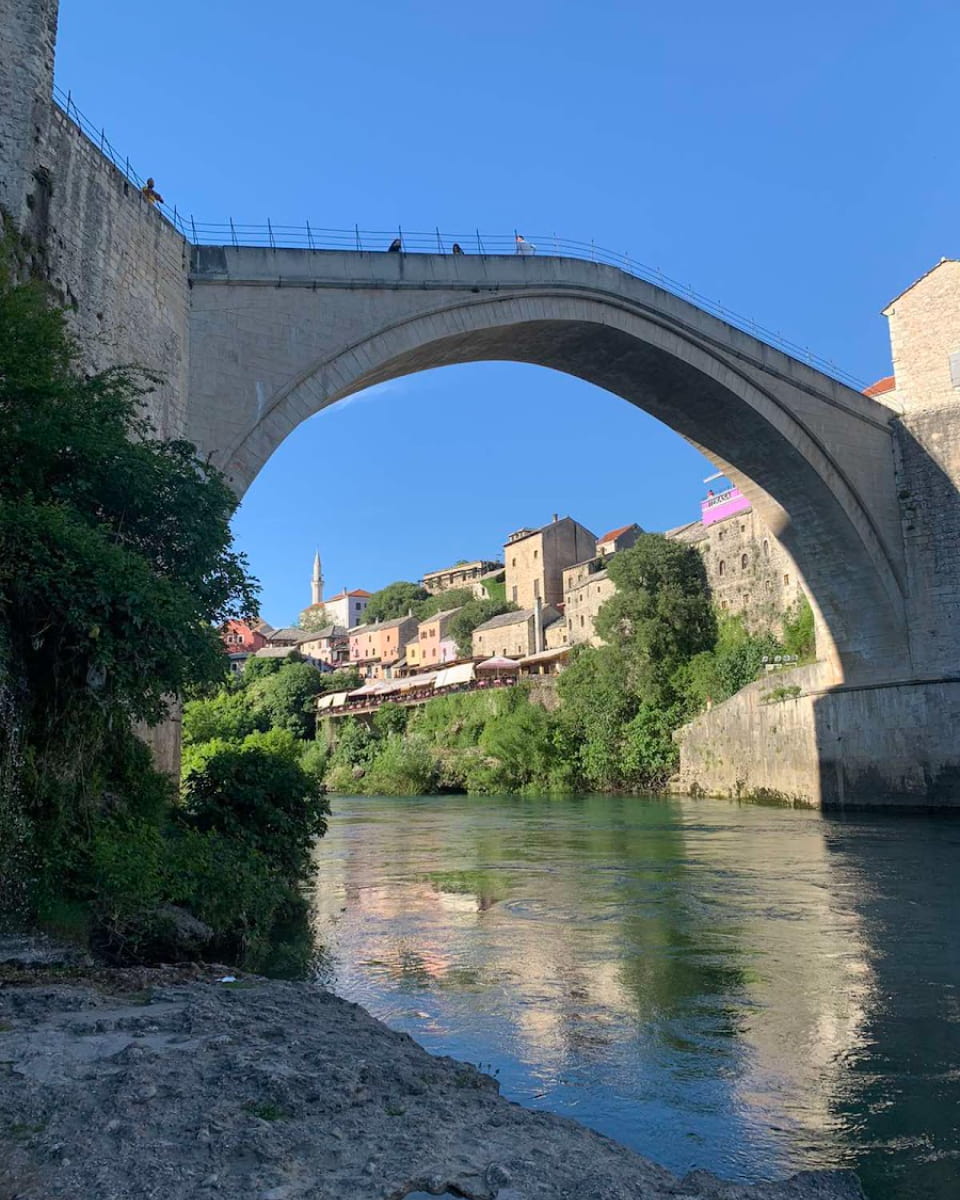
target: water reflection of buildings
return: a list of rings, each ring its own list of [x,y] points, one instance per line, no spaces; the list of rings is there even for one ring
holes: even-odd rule
[[[597,1060],[627,1087],[668,1074],[673,1083],[686,1072],[722,1078],[728,1102],[753,1123],[780,1126],[789,1137],[815,1145],[835,1121],[836,1096],[851,1060],[861,1052],[873,984],[852,882],[825,843],[823,822],[814,814],[714,806],[690,801],[643,808],[642,801],[612,820],[613,799],[597,798],[596,810],[554,807],[547,816],[536,805],[500,814],[502,828],[473,827],[469,800],[448,800],[405,819],[365,821],[345,845],[322,847],[324,884],[318,902],[332,919],[347,898],[341,938],[352,972],[353,997],[367,1003],[383,992],[425,990],[458,1005],[456,1020],[471,1021],[473,1011],[497,1015],[509,1051],[547,1078]],[[450,879],[482,872],[491,863],[503,898],[450,890]]]

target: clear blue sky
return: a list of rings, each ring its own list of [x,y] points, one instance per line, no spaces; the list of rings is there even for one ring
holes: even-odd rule
[[[147,5],[118,0],[62,0],[57,80],[142,175],[153,174],[166,198],[201,221],[312,223],[316,226],[550,232],[625,251],[871,381],[890,370],[882,305],[942,256],[956,256],[959,167],[956,128],[960,11],[955,0],[817,0],[785,7],[765,0],[575,3],[489,0],[482,5],[355,0],[350,4],[197,0]],[[290,621],[307,601],[313,547],[321,547],[328,587],[379,587],[462,558],[495,555],[508,531],[568,512],[599,533],[634,519],[653,530],[694,518],[708,464],[672,432],[618,399],[574,379],[519,364],[476,364],[410,377],[311,419],[286,441],[256,481],[234,523],[237,539],[263,583],[263,614],[274,623]],[[509,440],[485,435],[483,416],[514,423]]]

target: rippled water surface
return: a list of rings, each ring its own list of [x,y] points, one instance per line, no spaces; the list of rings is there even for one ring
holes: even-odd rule
[[[871,1200],[956,1200],[960,1193],[960,821],[948,818],[870,817],[842,820],[811,813],[678,798],[665,801],[590,795],[571,799],[469,798],[335,798],[330,831],[318,849],[321,872],[316,898],[319,937],[329,951],[331,986],[430,1049],[482,1065],[497,1076],[507,1097],[575,1118],[680,1172],[700,1165],[737,1180],[781,1177],[804,1167],[849,1166],[858,1169]]]

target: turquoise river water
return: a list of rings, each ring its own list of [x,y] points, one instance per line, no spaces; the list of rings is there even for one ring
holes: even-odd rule
[[[842,1166],[856,1168],[871,1200],[955,1200],[960,1191],[960,820],[917,816],[826,817],[818,813],[682,798],[655,800],[609,796],[543,799],[459,797],[334,799],[330,830],[318,849],[320,871],[315,899],[318,938],[326,949],[325,982],[435,1053],[451,1054],[497,1074],[506,1097],[577,1119],[679,1172],[700,1166],[741,1181],[781,1177],[803,1168]]]

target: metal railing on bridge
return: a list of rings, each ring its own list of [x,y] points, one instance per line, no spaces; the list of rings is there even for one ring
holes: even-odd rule
[[[156,204],[157,211],[194,245],[223,245],[370,252],[386,251],[397,241],[403,253],[450,254],[458,251],[470,255],[490,256],[518,254],[559,256],[589,261],[615,267],[691,303],[714,316],[855,389],[862,390],[867,384],[824,357],[714,300],[629,254],[600,247],[593,241],[585,242],[548,234],[523,234],[483,233],[478,229],[468,232],[388,230],[340,229],[304,224],[242,224],[229,219],[224,223],[201,222],[180,212],[175,204]],[[80,112],[70,94],[55,86],[53,98],[65,114],[139,190],[145,182],[131,166],[129,158],[118,153],[103,131]]]

